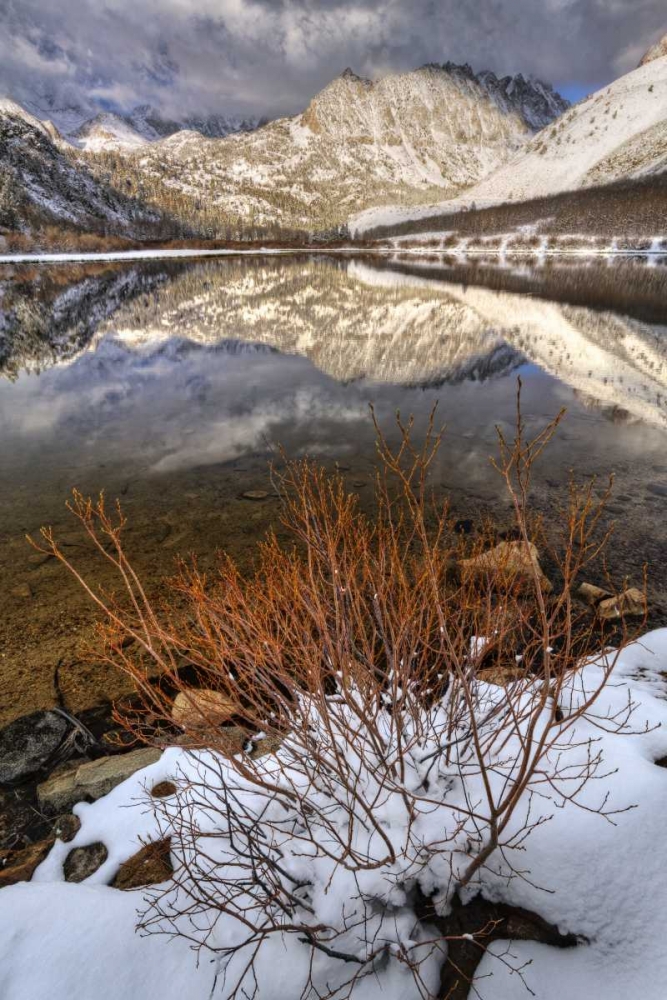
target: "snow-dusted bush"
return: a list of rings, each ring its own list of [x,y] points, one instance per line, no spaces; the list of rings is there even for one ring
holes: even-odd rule
[[[244,578],[229,559],[221,558],[218,579],[208,579],[193,566],[181,566],[171,599],[157,609],[148,600],[122,549],[123,518],[76,494],[73,507],[90,537],[119,569],[130,596],[127,606],[115,605],[80,580],[107,615],[104,636],[108,657],[131,674],[150,714],[172,729],[171,700],[177,690],[188,696],[182,666],[229,702],[249,737],[245,752],[229,755],[229,736],[210,700],[191,699],[198,725],[185,729],[177,795],[161,804],[163,833],[171,838],[175,878],[153,893],[141,927],[177,935],[215,954],[222,997],[266,997],[273,963],[291,962],[296,997],[370,997],[381,983],[390,996],[438,996],[441,969],[447,957],[448,919],[454,901],[464,905],[482,889],[532,878],[522,859],[527,840],[556,810],[576,805],[610,820],[618,807],[607,798],[599,731],[628,732],[632,724],[633,700],[598,704],[619,652],[604,654],[593,671],[582,669],[604,639],[594,617],[573,607],[573,581],[599,556],[606,539],[599,525],[606,494],[595,502],[592,486],[572,487],[558,546],[553,531],[530,517],[527,502],[531,469],[555,429],[555,423],[526,442],[520,411],[515,442],[500,441],[498,469],[514,507],[514,536],[492,549],[490,529],[469,540],[454,531],[448,512],[428,502],[428,470],[441,441],[431,425],[423,447],[414,447],[411,424],[401,425],[401,444],[393,450],[378,430],[383,472],[378,476],[376,518],[365,518],[341,481],[308,463],[288,463],[279,480],[287,523],[297,543],[288,549],[272,537],[260,546],[256,573]],[[553,586],[540,570],[535,543],[550,554]],[[470,935],[483,951],[490,927],[481,925]],[[46,530],[45,545],[75,571]],[[143,726],[143,719],[124,719],[130,729]],[[265,740],[276,752],[261,755]],[[157,665],[163,681],[151,682]],[[619,650],[627,638],[621,625]]]

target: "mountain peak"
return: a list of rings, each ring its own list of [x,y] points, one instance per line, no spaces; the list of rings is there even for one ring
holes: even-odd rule
[[[643,57],[639,65],[643,66],[657,59],[667,56],[667,34],[665,34],[658,42],[649,48]]]

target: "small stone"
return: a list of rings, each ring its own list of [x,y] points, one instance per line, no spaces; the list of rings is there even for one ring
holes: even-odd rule
[[[588,583],[583,583],[576,592],[578,596],[588,604],[592,606],[596,606],[603,600],[612,596],[609,591],[603,589]]]
[[[236,707],[232,701],[221,693],[214,690],[193,688],[186,691],[179,692],[173,703],[171,714],[172,720],[183,729],[206,729],[217,726],[233,717],[236,711]]]
[[[604,620],[615,620],[625,617],[645,617],[647,606],[645,594],[637,588],[630,588],[617,597],[612,597],[599,603],[597,607],[597,613]]]
[[[60,745],[70,726],[64,717],[55,712],[47,711],[33,713],[16,720],[0,730],[0,783],[5,784],[22,781],[36,773],[44,766]]]
[[[364,488],[367,484],[366,481],[362,480],[354,480],[351,484],[353,488],[358,489]]]
[[[245,492],[241,495],[243,499],[254,501],[261,501],[266,499],[269,497],[269,493],[265,491],[255,490]]]
[[[81,827],[81,821],[76,815],[69,813],[58,818],[53,827],[53,832],[55,836],[65,843],[71,842],[79,831]]]
[[[83,800],[94,801],[102,797],[137,771],[146,767],[160,759],[161,751],[155,748],[147,747],[128,753],[85,763],[52,776],[37,787],[37,797],[41,809],[50,812],[66,812],[76,803]]]
[[[254,742],[252,751],[250,753],[251,759],[258,759],[262,757],[277,753],[283,743],[283,739],[277,735],[270,735]]]
[[[167,781],[161,781],[152,788],[150,793],[152,797],[161,799],[170,797],[176,794],[177,788],[173,782]]]
[[[515,666],[496,667],[480,671],[478,676],[480,680],[493,685],[501,687],[507,687],[510,683],[526,678],[526,671],[521,669],[519,665]]]
[[[96,842],[87,846],[75,848],[68,854],[63,865],[63,869],[66,881],[72,883],[78,883],[82,882],[96,872],[107,859],[108,853],[106,846],[101,842]]]
[[[656,483],[652,483],[647,486],[647,491],[652,494],[658,496],[663,497],[667,497],[667,485],[663,484]]]
[[[17,599],[23,600],[32,598],[33,595],[30,586],[26,583],[22,583],[10,589],[9,593],[13,597]]]
[[[45,553],[35,552],[28,557],[28,562],[33,566],[38,567],[50,560],[54,557],[52,553]]]
[[[174,869],[171,861],[170,848],[170,837],[163,840],[149,843],[121,865],[111,884],[115,889],[128,890],[145,886],[159,884],[166,881],[172,877]]]
[[[54,838],[50,837],[17,851],[9,851],[0,853],[0,887],[3,887],[30,880],[39,864],[43,861],[54,842]]]

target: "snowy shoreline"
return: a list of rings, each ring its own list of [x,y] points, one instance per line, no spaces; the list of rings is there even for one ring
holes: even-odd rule
[[[0,264],[45,263],[79,263],[206,258],[236,256],[286,256],[306,253],[311,254],[371,255],[386,256],[395,254],[431,257],[435,255],[460,257],[487,256],[504,257],[508,255],[540,259],[546,257],[602,257],[663,257],[667,255],[664,250],[656,249],[645,250],[614,248],[604,249],[582,248],[542,248],[538,249],[522,248],[436,248],[419,246],[379,247],[368,248],[355,246],[328,248],[303,246],[299,248],[260,248],[244,250],[230,249],[201,250],[197,249],[120,251],[114,252],[66,253],[0,254]]]

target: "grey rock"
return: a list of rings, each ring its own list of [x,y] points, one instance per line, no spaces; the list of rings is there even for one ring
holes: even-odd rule
[[[109,854],[106,847],[101,841],[83,847],[75,848],[68,854],[63,867],[66,882],[80,883],[93,874],[106,860]]]
[[[64,717],[55,712],[43,711],[19,718],[0,730],[0,783],[7,784],[23,781],[38,772],[47,762],[57,749],[66,735],[69,725]]]
[[[667,485],[662,484],[658,483],[652,483],[647,485],[647,491],[652,494],[658,496],[663,497],[667,497]]]
[[[82,764],[50,778],[38,786],[37,795],[40,808],[49,812],[66,812],[79,801],[94,801],[102,797],[137,771],[157,761],[161,755],[161,750],[149,747],[140,749],[127,754],[118,755]]]

